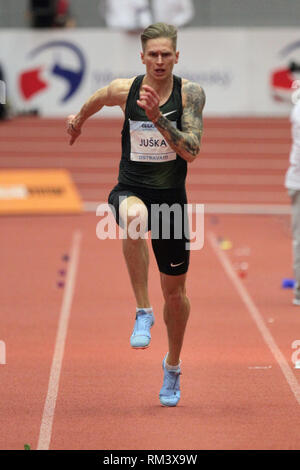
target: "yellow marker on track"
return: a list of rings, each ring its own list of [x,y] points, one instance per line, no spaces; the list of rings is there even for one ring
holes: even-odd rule
[[[228,250],[232,248],[232,242],[229,240],[222,240],[220,243],[220,248],[223,250]]]

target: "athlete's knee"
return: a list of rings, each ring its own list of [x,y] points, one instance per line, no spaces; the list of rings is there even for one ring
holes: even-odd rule
[[[175,306],[179,306],[186,302],[187,299],[186,294],[185,281],[179,281],[179,276],[172,276],[169,283],[169,278],[164,277],[161,284],[162,288],[163,295],[166,303]]]
[[[136,240],[140,238],[144,238],[148,230],[148,211],[145,205],[139,202],[135,202],[127,205],[124,204],[120,206],[120,216],[122,220],[124,228],[127,238],[134,240]]]
[[[185,299],[186,297],[184,293],[180,291],[175,291],[173,292],[167,292],[165,296],[165,302],[170,306],[175,309],[182,306],[183,303],[185,303]]]
[[[174,291],[167,291],[164,297],[165,299],[165,305],[167,310],[170,314],[179,315],[177,314],[183,315],[186,319],[189,315],[190,309],[190,305],[189,300],[186,294],[185,290],[179,289],[178,289]]]

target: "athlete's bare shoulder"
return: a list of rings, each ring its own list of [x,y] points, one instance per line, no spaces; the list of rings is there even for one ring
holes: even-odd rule
[[[135,78],[135,77],[131,78],[119,78],[114,80],[108,85],[107,90],[107,105],[110,106],[118,105],[122,107],[126,104],[127,97],[131,86]]]

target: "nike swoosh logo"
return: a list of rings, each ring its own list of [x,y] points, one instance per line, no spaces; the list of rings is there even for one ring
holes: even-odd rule
[[[171,111],[162,115],[165,117],[176,112],[178,110],[175,110]]]
[[[184,264],[184,260],[183,262],[176,264],[170,263],[171,268],[172,267],[176,267],[181,265]]]

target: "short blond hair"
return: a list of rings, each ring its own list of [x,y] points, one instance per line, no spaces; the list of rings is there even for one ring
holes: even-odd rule
[[[141,34],[141,39],[143,51],[145,50],[145,47],[148,40],[151,39],[161,38],[162,37],[171,39],[174,50],[176,52],[177,40],[177,29],[175,26],[160,22],[148,26]]]

